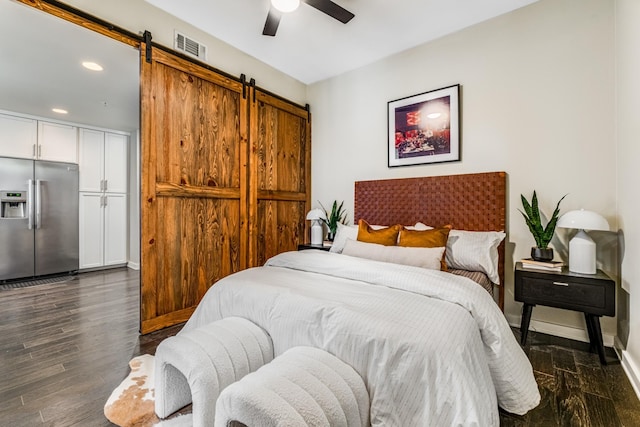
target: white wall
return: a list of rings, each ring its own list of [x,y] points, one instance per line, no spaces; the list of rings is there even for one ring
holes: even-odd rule
[[[519,323],[521,304],[513,301],[513,261],[527,257],[534,242],[519,212],[521,193],[530,196],[534,188],[538,193],[542,211],[549,216],[558,200],[568,193],[561,207],[563,212],[582,207],[599,212],[608,219],[613,229],[617,229],[616,200],[616,157],[614,135],[614,0],[542,0],[537,3],[346,74],[310,86],[308,90],[313,119],[312,192],[314,203],[321,201],[325,206],[335,199],[344,201],[348,210],[353,213],[353,187],[356,180],[440,175],[505,170],[508,174],[508,252],[506,286],[506,315],[511,322]],[[462,162],[387,169],[387,101],[458,83],[461,84],[461,122]],[[586,340],[584,320],[580,313],[543,307],[535,307],[531,326],[540,330]],[[600,232],[593,236],[599,244],[599,259],[606,271],[617,277],[616,234]],[[616,331],[616,318],[602,318],[605,344],[611,345]],[[566,255],[567,230],[558,230],[558,237],[551,243],[561,255]]]
[[[640,39],[640,3],[636,0],[616,0],[616,40],[617,120],[618,170],[617,185],[619,224],[620,233],[621,283],[626,292],[622,291],[619,300],[619,322],[618,333],[622,345],[626,345],[626,349],[623,353],[622,362],[636,388],[636,392],[640,394],[640,313],[638,309],[640,305],[640,234],[640,205],[638,186],[640,179],[640,139],[640,122],[637,117],[640,110]]]
[[[84,0],[66,0],[65,3],[137,34],[147,30],[152,33],[152,41],[173,49],[173,37],[176,29],[207,46],[207,63],[233,76],[239,77],[243,72],[248,78],[255,77],[257,85],[272,92],[303,105],[306,103],[306,86],[297,80],[284,74],[225,43],[174,17],[142,0],[112,0],[106,1]]]

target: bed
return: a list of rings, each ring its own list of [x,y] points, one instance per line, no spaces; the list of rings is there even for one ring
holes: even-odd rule
[[[511,413],[523,414],[539,404],[540,397],[529,361],[515,339],[496,301],[486,290],[465,277],[438,270],[382,262],[330,252],[310,250],[278,254],[261,267],[245,270],[220,280],[207,293],[181,333],[229,316],[245,317],[271,334],[276,357],[295,345],[322,348],[353,367],[364,379],[371,402],[371,424],[375,426],[450,426],[499,426],[498,405]],[[355,216],[376,224],[413,224],[418,221],[435,226],[450,224],[455,228],[472,231],[504,231],[505,173],[493,173],[378,181],[364,181],[355,183]],[[502,242],[499,257],[503,266],[504,246]]]

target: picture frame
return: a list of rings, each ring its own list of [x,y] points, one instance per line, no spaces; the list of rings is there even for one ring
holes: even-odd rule
[[[460,157],[460,108],[459,99],[460,85],[458,84],[391,101],[388,102],[388,167],[393,167],[459,161]]]

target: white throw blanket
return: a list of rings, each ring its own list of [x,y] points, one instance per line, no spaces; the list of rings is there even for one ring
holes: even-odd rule
[[[269,260],[265,267],[246,270],[220,280],[207,293],[182,332],[228,316],[243,316],[266,330],[272,338],[276,357],[294,346],[309,346],[324,349],[354,368],[365,381],[371,400],[371,423],[375,426],[499,426],[498,404],[509,412],[522,414],[538,405],[540,397],[530,363],[516,341],[502,313],[486,291],[468,279],[438,271],[372,261],[321,251],[301,251],[281,254]]]

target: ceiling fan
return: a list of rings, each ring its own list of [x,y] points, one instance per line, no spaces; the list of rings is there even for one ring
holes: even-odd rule
[[[337,20],[345,24],[351,20],[355,15],[330,0],[271,0],[271,4],[262,34],[269,36],[275,36],[278,27],[283,13],[294,11],[299,5],[300,1],[309,5]]]

